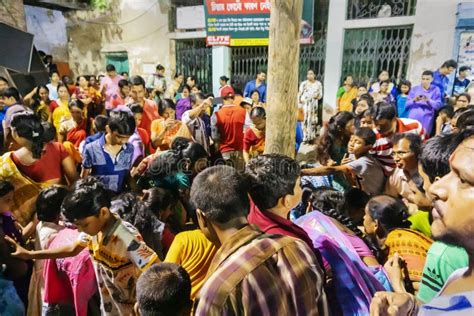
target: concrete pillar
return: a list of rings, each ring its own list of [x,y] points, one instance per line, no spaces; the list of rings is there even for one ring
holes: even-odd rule
[[[324,88],[324,103],[326,108],[329,106],[335,113],[336,103],[336,94],[339,87],[342,68],[343,55],[344,37],[344,23],[346,16],[347,0],[331,0],[329,3],[328,24],[325,65],[325,74],[323,86]],[[323,111],[323,120],[327,120],[330,114],[326,111]]]
[[[227,77],[231,78],[231,48],[226,46],[213,46],[212,49],[212,82],[213,92],[216,97],[218,97],[219,87],[220,89],[219,79],[222,75],[226,75]]]

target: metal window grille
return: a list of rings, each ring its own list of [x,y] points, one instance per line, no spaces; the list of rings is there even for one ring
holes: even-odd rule
[[[197,77],[197,82],[201,87],[204,93],[212,93],[212,47],[206,47],[205,39],[193,39],[191,40],[176,40],[176,69],[177,73],[181,73],[187,76],[193,75]]]
[[[394,81],[405,78],[409,59],[409,54],[412,32],[412,26],[402,26],[400,27],[358,29],[346,30],[345,34],[343,58],[343,76],[351,74],[356,81],[361,82],[368,82],[377,80],[378,73],[382,70],[387,70]]]
[[[406,16],[414,15],[416,10],[416,0],[349,0],[347,8],[347,20],[357,19],[361,19],[383,17]]]
[[[258,71],[266,71],[268,63],[268,46],[258,46],[256,47],[232,47],[232,84],[238,89],[244,89],[246,82],[255,78]]]

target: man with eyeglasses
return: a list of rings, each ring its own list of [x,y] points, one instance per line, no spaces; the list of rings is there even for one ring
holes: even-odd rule
[[[425,304],[417,299],[414,295],[406,293],[377,292],[371,304],[371,315],[399,315],[440,316],[473,315],[474,311],[474,237],[474,214],[472,210],[474,203],[474,170],[472,166],[472,156],[474,152],[474,139],[471,134],[466,138],[461,134],[464,139],[451,156],[449,160],[449,164],[451,171],[430,185],[429,191],[433,204],[432,213],[433,217],[432,230],[433,238],[438,241],[442,241],[451,245],[464,248],[469,256],[469,266],[455,270],[449,277],[435,297]]]
[[[385,193],[394,197],[399,197],[403,198],[409,207],[410,215],[419,210],[429,210],[431,205],[425,194],[423,187],[423,180],[418,171],[418,162],[421,151],[422,140],[417,134],[396,134],[393,138],[393,147],[392,156],[397,167],[392,174],[387,180],[386,184]]]

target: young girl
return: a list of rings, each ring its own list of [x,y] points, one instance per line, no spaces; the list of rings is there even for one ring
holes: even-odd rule
[[[58,186],[53,186],[41,191],[36,201],[36,207],[37,217],[39,221],[36,226],[35,245],[35,250],[47,249],[51,242],[65,226],[59,224],[61,203],[68,192],[66,188]],[[42,309],[45,285],[45,280],[43,276],[44,270],[44,260],[35,260],[28,295],[29,302],[28,309],[28,315],[37,315],[41,314]]]
[[[56,72],[52,72],[50,78],[50,84],[49,82],[46,86],[48,89],[49,95],[49,99],[55,101],[53,100],[57,100],[59,97],[58,92],[57,90],[60,83],[60,77],[58,73],[59,72],[54,71]]]
[[[399,94],[397,97],[397,109],[398,117],[401,118],[407,118],[408,116],[408,112],[405,107],[406,102],[407,100],[408,94],[411,88],[411,82],[407,80],[402,80],[399,85],[398,90],[399,88]]]
[[[47,122],[51,120],[51,114],[49,108],[51,101],[49,98],[49,89],[44,85],[40,85],[32,90],[29,94],[25,96],[24,101],[25,105],[29,106],[34,112],[42,121]]]

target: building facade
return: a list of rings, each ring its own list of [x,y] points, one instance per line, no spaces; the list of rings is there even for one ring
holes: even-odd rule
[[[104,11],[80,10],[63,13],[64,20],[54,13],[25,6],[28,31],[35,34],[35,45],[49,53],[56,51],[61,58],[66,58],[72,71],[76,74],[103,73],[106,63],[114,63],[118,69],[144,75],[152,73],[157,63],[163,64],[167,70],[167,76],[172,77],[176,72],[196,76],[204,91],[217,93],[219,77],[225,74],[241,89],[246,81],[254,77],[258,69],[265,68],[268,61],[268,47],[206,47],[204,9],[201,0],[110,0]],[[328,116],[335,105],[336,93],[344,76],[351,73],[357,81],[368,82],[375,81],[380,70],[387,70],[394,81],[405,78],[418,85],[422,70],[438,68],[446,59],[458,59],[458,53],[466,55],[466,50],[459,46],[472,35],[474,0],[315,0],[314,21],[314,44],[301,45],[300,80],[304,79],[307,69],[314,69],[325,90],[324,103],[328,111],[323,115]],[[56,47],[48,47],[52,42],[57,43]],[[61,26],[65,30],[62,36]]]

